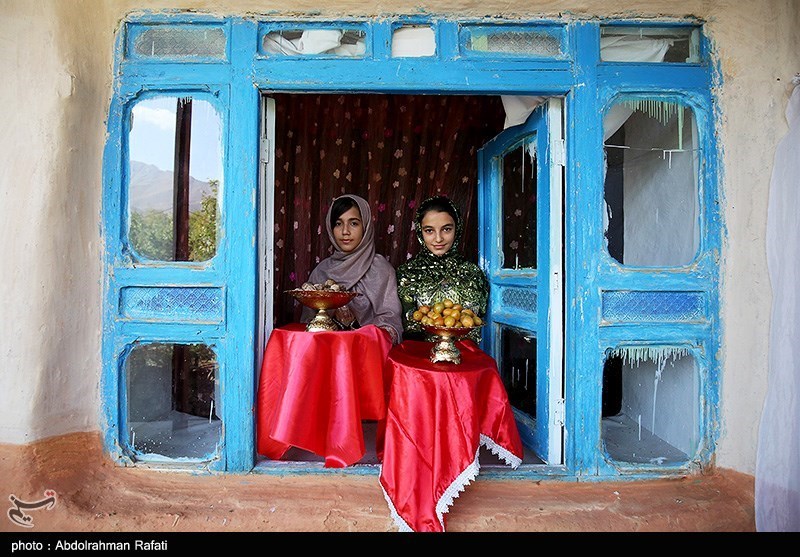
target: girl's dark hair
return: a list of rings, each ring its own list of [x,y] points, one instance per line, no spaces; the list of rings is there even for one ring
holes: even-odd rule
[[[457,210],[449,198],[442,196],[437,196],[425,200],[420,206],[417,213],[419,223],[426,214],[431,211],[448,213],[453,219],[455,223],[459,223],[459,216]]]
[[[331,211],[330,220],[330,225],[331,229],[335,228],[336,222],[341,216],[345,212],[354,207],[360,210],[356,201],[350,197],[340,197],[334,201]]]

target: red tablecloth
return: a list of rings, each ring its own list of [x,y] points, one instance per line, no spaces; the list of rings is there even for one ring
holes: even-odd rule
[[[384,419],[386,412],[385,390],[383,380],[383,367],[392,344],[389,335],[374,325],[365,326],[353,331],[305,332],[305,324],[293,324],[272,330],[265,352],[259,382],[257,401],[257,453],[279,460],[292,445],[325,457],[325,467],[346,467],[358,461],[366,454],[361,421]]]
[[[380,482],[395,523],[401,531],[445,531],[445,516],[454,500],[479,473],[479,449],[482,444],[515,469],[522,462],[523,448],[511,407],[494,360],[469,340],[457,343],[462,359],[460,364],[430,362],[431,343],[408,340],[390,350],[386,366],[387,380],[391,379],[390,395],[387,417],[379,431],[378,453],[382,458]]]

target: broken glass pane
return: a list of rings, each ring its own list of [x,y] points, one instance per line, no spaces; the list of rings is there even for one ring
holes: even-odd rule
[[[608,252],[616,261],[624,265],[652,267],[689,265],[694,259],[699,249],[699,203],[698,182],[700,158],[697,130],[693,113],[689,107],[672,101],[642,97],[626,99],[613,105],[604,117],[605,181],[605,231]]]
[[[220,417],[218,367],[216,355],[210,347],[204,344],[153,343],[134,346],[127,358],[125,366],[126,374],[128,445],[135,456],[140,458],[144,455],[207,460],[215,456],[222,432]]]
[[[685,463],[695,456],[699,445],[700,402],[699,394],[700,388],[699,372],[694,356],[686,347],[672,346],[628,346],[608,351],[603,386],[603,404],[602,437],[604,448],[610,458],[622,462],[657,465]]]
[[[317,56],[324,55],[342,57],[363,57],[366,52],[366,32],[359,29],[335,28],[315,28],[304,29],[279,29],[270,31],[265,34],[262,41],[262,52],[268,55],[299,56]]]
[[[391,53],[392,57],[420,57],[433,56],[436,52],[436,40],[434,31],[432,27],[428,26],[403,25],[393,31]]]

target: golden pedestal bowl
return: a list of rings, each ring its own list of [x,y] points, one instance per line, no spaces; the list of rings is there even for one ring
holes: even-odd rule
[[[327,312],[327,310],[334,310],[344,306],[360,293],[354,292],[338,291],[293,289],[286,291],[303,305],[312,309],[318,310],[316,316],[307,324],[306,331],[310,332],[323,331],[336,331],[342,329],[337,323]]]
[[[464,327],[448,327],[422,324],[424,331],[437,338],[431,351],[430,359],[432,363],[443,362],[450,362],[456,364],[461,363],[461,354],[459,350],[455,345],[455,341],[464,338],[474,329],[480,328],[482,326]]]

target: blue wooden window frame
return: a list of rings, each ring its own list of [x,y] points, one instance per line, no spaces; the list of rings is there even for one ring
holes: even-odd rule
[[[279,27],[296,28],[305,20],[224,18],[193,14],[156,13],[131,17],[121,26],[116,46],[114,91],[108,117],[108,140],[104,152],[103,235],[105,246],[105,294],[101,394],[105,445],[112,456],[125,463],[118,420],[126,402],[118,384],[125,352],[136,342],[203,342],[215,348],[224,395],[224,437],[218,461],[196,463],[198,468],[239,472],[252,470],[256,462],[254,420],[258,272],[254,247],[258,232],[259,100],[262,92],[343,92],[535,95],[564,97],[566,152],[564,211],[564,354],[567,439],[564,466],[551,469],[522,467],[503,476],[539,477],[543,475],[601,478],[633,477],[684,471],[698,462],[672,467],[620,467],[606,461],[600,451],[600,401],[597,384],[607,350],[633,343],[685,343],[694,351],[702,378],[703,428],[699,464],[711,462],[718,429],[720,366],[715,357],[720,344],[719,261],[723,237],[716,135],[716,104],[713,92],[721,79],[706,39],[701,37],[701,61],[695,64],[648,64],[601,62],[599,53],[600,25],[703,25],[697,21],[655,21],[543,20],[504,22],[525,28],[541,26],[564,31],[564,54],[560,60],[486,55],[464,57],[460,35],[464,25],[496,25],[497,20],[462,20],[422,16],[315,22],[325,26],[365,28],[369,42],[365,57],[266,57],[259,52],[264,30]],[[603,163],[602,114],[619,96],[640,94],[674,96],[692,107],[701,135],[701,248],[693,264],[680,269],[627,269],[611,263],[604,245],[602,214]],[[126,197],[125,121],[131,102],[149,93],[184,93],[203,91],[217,98],[223,123],[224,186],[220,199],[220,241],[216,257],[201,265],[160,262],[136,263],[124,253]],[[226,59],[163,59],[127,55],[127,31],[143,25],[219,25],[226,33]],[[614,291],[699,292],[705,302],[702,320],[663,322],[601,322],[603,294]],[[222,319],[192,320],[168,319],[142,311],[124,314],[119,310],[122,288],[218,288],[224,308]],[[392,31],[399,25],[432,25],[438,43],[434,57],[391,58]],[[377,473],[357,466],[353,473]]]

